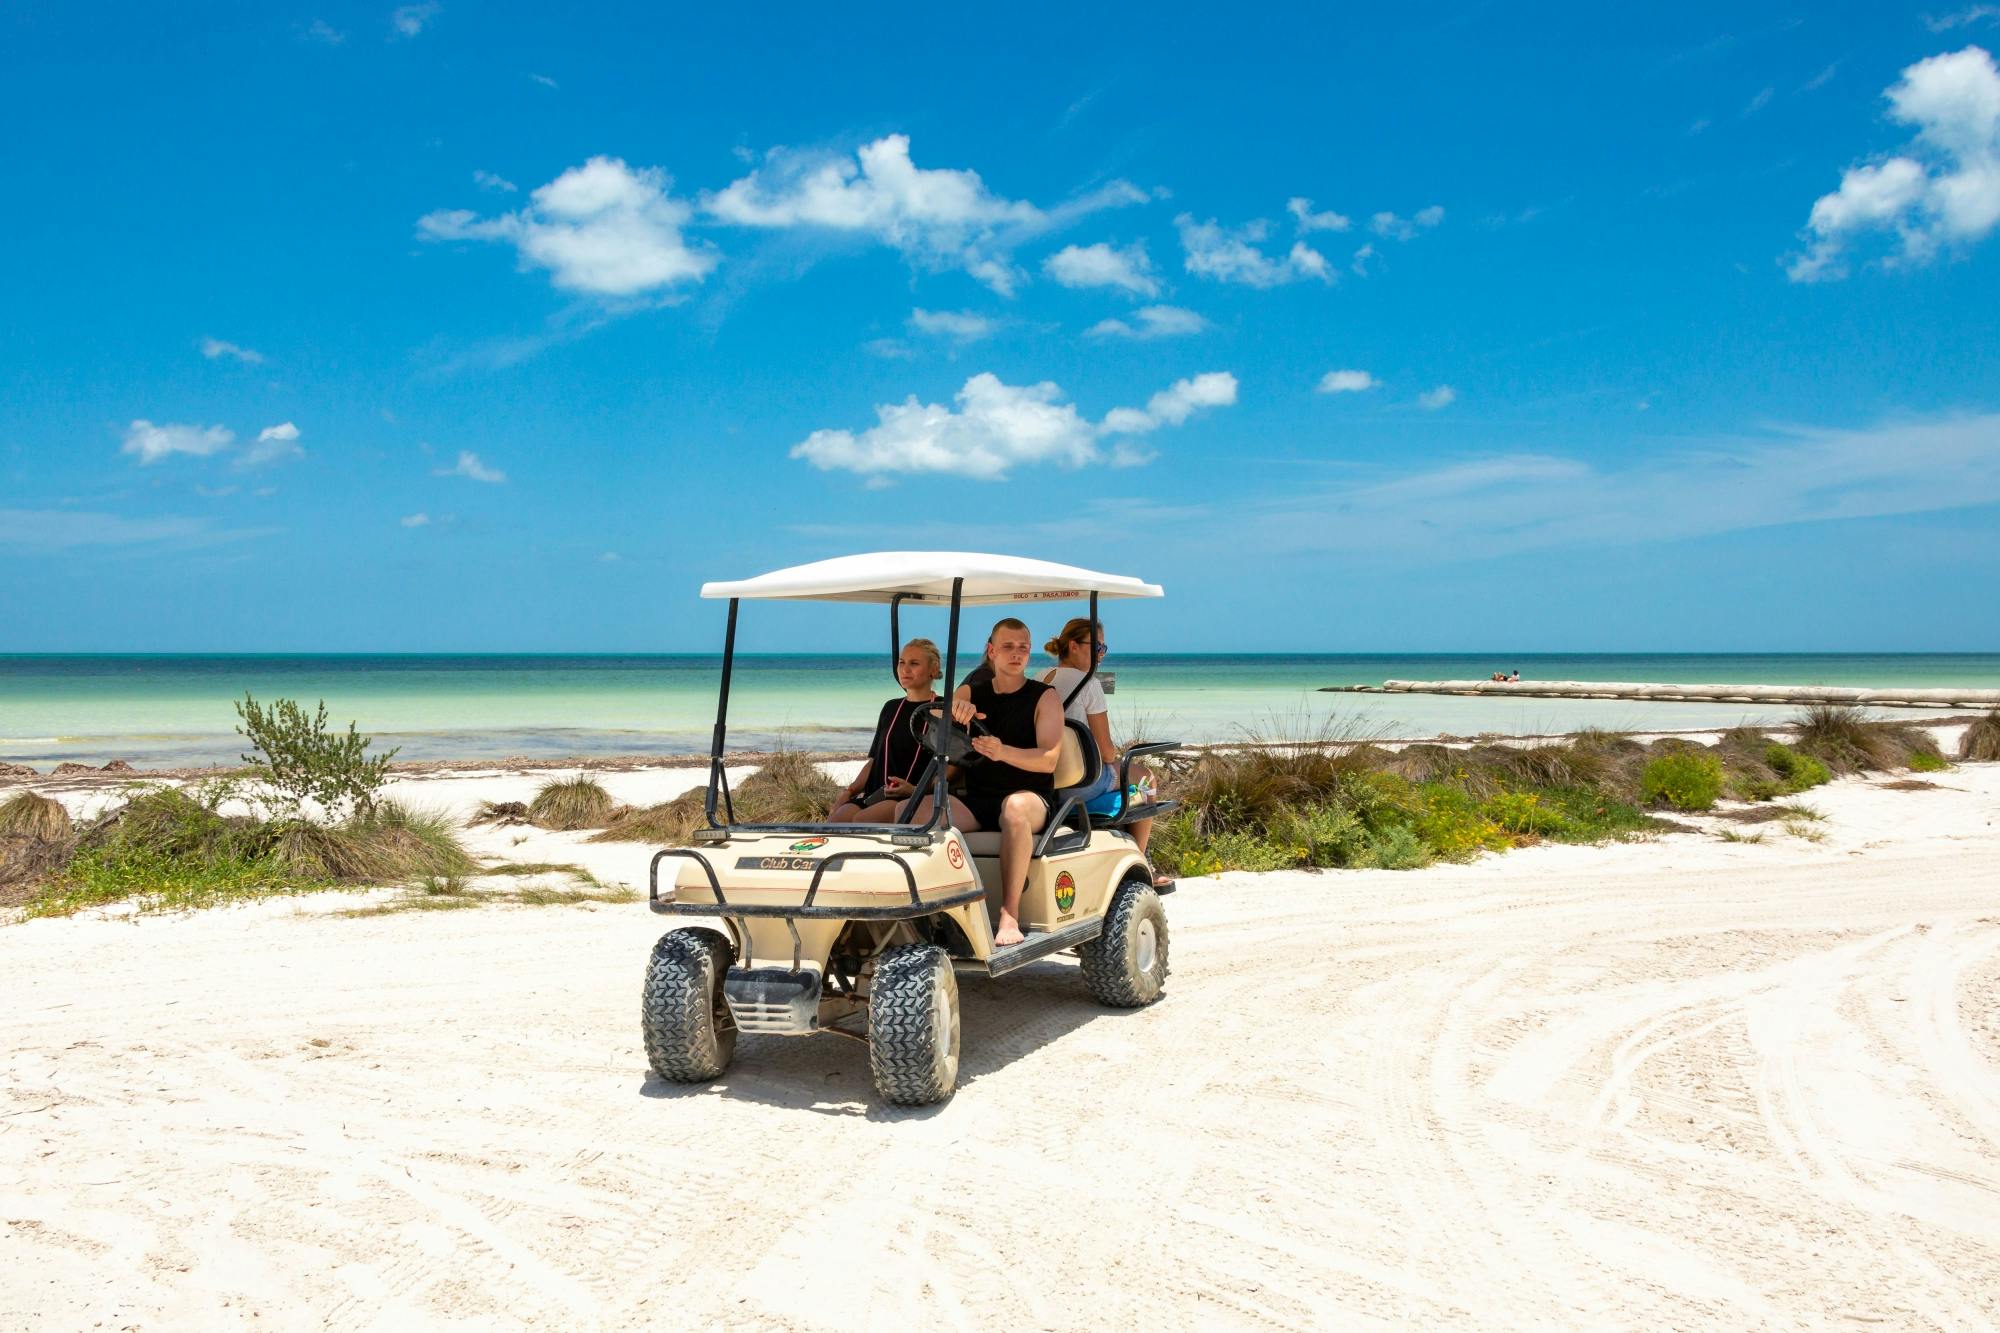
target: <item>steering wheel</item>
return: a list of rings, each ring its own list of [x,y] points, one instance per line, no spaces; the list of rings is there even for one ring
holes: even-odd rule
[[[924,750],[952,764],[967,765],[982,762],[985,757],[972,748],[971,741],[974,736],[989,734],[989,729],[976,717],[967,729],[952,721],[945,730],[942,750],[938,747],[934,721],[940,711],[945,712],[949,722],[949,704],[942,700],[934,700],[913,711],[908,722],[910,732]]]

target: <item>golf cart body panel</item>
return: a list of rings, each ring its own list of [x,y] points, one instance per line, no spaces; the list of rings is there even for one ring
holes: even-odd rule
[[[999,833],[952,828],[946,761],[968,763],[962,734],[954,750],[948,709],[935,709],[912,729],[934,759],[916,788],[933,806],[925,824],[737,823],[724,762],[729,688],[741,600],[843,601],[889,606],[892,660],[901,649],[900,610],[907,603],[949,607],[941,697],[948,700],[956,683],[960,613],[965,605],[1086,599],[1093,627],[1101,597],[1161,597],[1161,588],[1130,577],[1018,557],[952,552],[885,552],[820,561],[741,581],[705,583],[701,595],[730,602],[706,804],[708,826],[694,832],[692,846],[661,849],[653,858],[649,904],[657,914],[705,920],[705,927],[669,931],[655,947],[641,1012],[648,1060],[663,1077],[690,1082],[716,1077],[732,1057],[737,1032],[802,1036],[829,1030],[857,1037],[841,1020],[864,1016],[876,1086],[893,1102],[931,1102],[949,1095],[958,1073],[957,972],[1001,976],[1058,951],[1077,950],[1089,988],[1103,1002],[1128,1008],[1156,998],[1166,975],[1165,926],[1150,867],[1129,830],[1132,823],[1171,808],[1171,802],[1129,808],[1111,820],[1093,818],[1083,803],[1102,768],[1089,728],[1066,721],[1049,817],[1031,845],[1018,919],[1026,939],[1001,949],[993,942],[1003,894]],[[1177,747],[1159,743],[1128,748],[1115,785],[1126,789],[1132,758]],[[910,820],[920,798],[911,797],[898,813]]]

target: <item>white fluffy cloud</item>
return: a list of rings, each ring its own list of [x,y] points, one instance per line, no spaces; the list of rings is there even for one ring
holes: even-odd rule
[[[464,210],[438,210],[418,220],[419,237],[435,241],[499,241],[515,246],[522,266],[548,269],[557,288],[622,298],[702,280],[716,264],[715,254],[705,247],[689,245],[681,232],[691,213],[690,206],[669,196],[669,178],[658,168],[631,169],[623,160],[598,156],[533,191],[527,208],[486,219]]]
[[[235,434],[226,427],[173,423],[155,424],[145,419],[134,419],[123,436],[121,451],[136,456],[141,464],[152,464],[175,454],[206,456],[220,452],[234,442]]]
[[[1313,212],[1311,199],[1296,196],[1287,201],[1287,209],[1296,219],[1297,229],[1301,234],[1316,231],[1347,231],[1351,225],[1351,218],[1335,211]]]
[[[1338,369],[1327,372],[1317,384],[1317,391],[1323,394],[1336,394],[1368,391],[1380,387],[1381,382],[1368,371],[1355,369]]]
[[[1098,209],[1144,201],[1146,195],[1122,180],[1057,208],[1045,210],[1029,202],[1009,199],[990,191],[975,171],[916,167],[907,135],[892,134],[860,147],[852,156],[772,150],[754,171],[702,199],[705,210],[724,223],[759,228],[808,227],[869,234],[901,251],[911,262],[933,270],[961,269],[997,292],[1010,296],[1022,278],[1008,256],[1020,242]]]
[[[1323,255],[1301,242],[1295,242],[1284,258],[1273,258],[1258,247],[1269,234],[1268,224],[1258,219],[1238,228],[1224,228],[1213,220],[1198,223],[1191,214],[1182,214],[1175,219],[1185,254],[1185,270],[1199,276],[1266,289],[1308,277],[1332,283],[1335,274]]]
[[[297,443],[302,433],[294,423],[286,422],[261,429],[254,443],[246,448],[239,460],[242,465],[252,466],[290,457],[302,456],[303,450]]]
[[[1420,231],[1434,228],[1444,221],[1445,211],[1440,205],[1431,205],[1418,211],[1406,220],[1393,212],[1378,212],[1370,218],[1371,229],[1379,236],[1404,242],[1415,237]]]
[[[1886,91],[1891,121],[1915,128],[1917,138],[1900,154],[1847,169],[1838,189],[1814,202],[1806,227],[1807,250],[1787,267],[1791,280],[1803,282],[1845,277],[1847,247],[1864,232],[1889,231],[1896,237],[1896,252],[1885,262],[1914,264],[1929,261],[1943,248],[1977,242],[2000,224],[2000,73],[1987,50],[1975,46],[1929,58],[1905,68],[1898,82]]]
[[[1052,382],[1010,387],[988,372],[969,378],[954,398],[954,406],[921,403],[914,395],[902,403],[877,406],[877,424],[863,431],[818,430],[791,450],[791,455],[824,470],[846,470],[885,480],[901,475],[935,473],[998,481],[1016,466],[1051,463],[1074,468],[1107,460],[1099,437],[1136,434],[1183,422],[1198,408],[1235,402],[1236,380],[1226,373],[1200,375],[1153,396],[1145,409],[1115,409],[1097,426],[1085,419]],[[1141,461],[1141,456],[1114,443],[1110,462]]]
[[[1195,311],[1173,306],[1154,305],[1137,308],[1130,319],[1108,318],[1087,329],[1087,337],[1120,337],[1144,340],[1198,334],[1208,327],[1207,321]]]
[[[1458,391],[1450,384],[1442,384],[1418,396],[1418,405],[1427,411],[1438,411],[1450,406],[1458,400]]]
[[[918,331],[929,335],[948,338],[963,343],[974,342],[992,335],[995,327],[993,320],[969,311],[932,311],[915,307],[910,316],[910,325]]]
[[[1159,293],[1159,284],[1152,274],[1152,266],[1142,241],[1120,249],[1101,242],[1086,246],[1069,245],[1046,259],[1043,266],[1046,273],[1061,285],[1074,288],[1111,287],[1142,296],[1152,297]]]
[[[459,476],[484,483],[495,484],[505,482],[507,478],[505,473],[484,463],[476,453],[468,450],[459,452],[455,463],[452,467],[433,469],[433,476]]]
[[[252,365],[262,364],[265,358],[258,352],[225,340],[205,336],[201,341],[200,349],[204,357],[211,360],[227,357]]]

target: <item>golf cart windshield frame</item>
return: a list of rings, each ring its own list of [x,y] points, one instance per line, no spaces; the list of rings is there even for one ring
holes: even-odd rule
[[[934,840],[941,825],[949,830],[953,802],[949,798],[947,764],[941,761],[931,764],[932,811],[925,823],[736,823],[726,774],[725,755],[728,707],[740,598],[729,597],[716,720],[712,734],[711,763],[704,807],[708,830],[726,837],[733,833],[808,832],[886,835],[896,842],[922,846]],[[942,697],[948,706],[956,687],[957,648],[962,609],[964,578],[952,581]],[[892,675],[901,653],[900,606],[904,601],[937,604],[947,599],[916,593],[896,593],[889,597]],[[1083,678],[1061,701],[1065,709],[1096,673],[1097,662],[1099,589],[1088,591],[1092,645],[1091,660]],[[933,713],[931,755],[943,755],[951,721],[949,706]],[[1048,593],[1025,595],[1021,600],[1047,600]]]

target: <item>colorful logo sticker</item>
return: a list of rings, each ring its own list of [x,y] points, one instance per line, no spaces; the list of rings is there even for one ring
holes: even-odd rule
[[[1059,911],[1066,912],[1070,910],[1075,902],[1076,888],[1074,879],[1070,872],[1065,871],[1059,873],[1055,881],[1055,900]]]
[[[791,844],[788,850],[794,853],[806,853],[814,851],[826,845],[829,839],[822,837],[814,837],[800,840]]]
[[[964,864],[963,854],[957,840],[947,841],[947,858],[953,869],[962,869]]]

